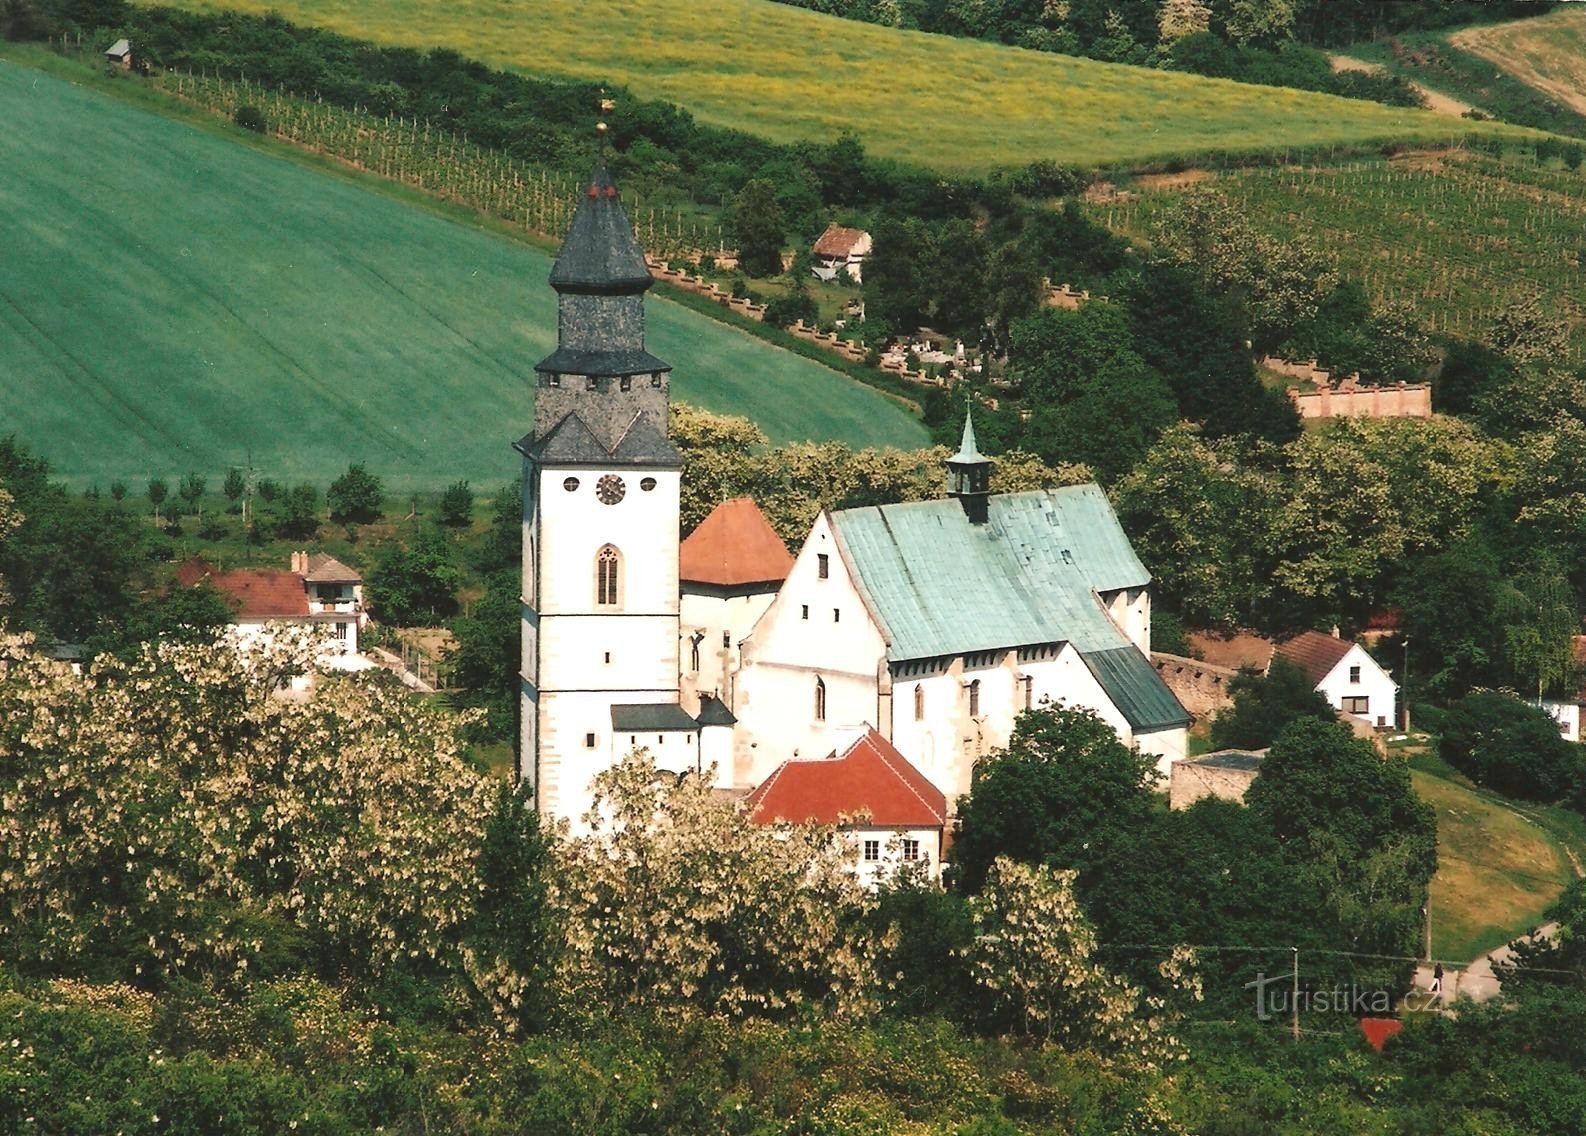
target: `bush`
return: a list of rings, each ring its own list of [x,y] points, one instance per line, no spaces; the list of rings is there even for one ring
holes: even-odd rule
[[[467,481],[461,480],[448,487],[441,495],[439,508],[441,522],[447,526],[458,527],[466,526],[471,522],[474,500],[474,495]]]
[[[1465,697],[1449,709],[1438,749],[1442,758],[1480,785],[1513,797],[1548,802],[1557,801],[1573,793],[1581,780],[1583,757],[1580,749],[1561,738],[1555,720],[1547,712],[1504,692],[1482,691]]]
[[[245,104],[237,107],[232,116],[234,123],[238,126],[251,131],[262,134],[266,132],[268,127],[266,118],[260,109],[250,104]]]
[[[383,488],[379,479],[368,472],[364,463],[352,463],[345,473],[332,482],[326,494],[332,521],[368,523],[378,519],[381,514],[383,499]]]

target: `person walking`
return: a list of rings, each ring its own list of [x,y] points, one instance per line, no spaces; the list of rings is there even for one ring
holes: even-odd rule
[[[1435,1002],[1440,1001],[1442,997],[1444,972],[1443,968],[1440,962],[1435,965],[1430,988],[1431,1000]]]

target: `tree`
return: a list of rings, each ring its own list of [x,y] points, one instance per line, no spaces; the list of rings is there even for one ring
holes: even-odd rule
[[[636,1007],[674,1018],[714,1014],[730,1017],[783,1017],[812,1004],[840,1014],[864,1013],[873,1005],[878,988],[876,955],[883,946],[863,931],[875,900],[859,886],[850,868],[851,847],[834,828],[815,825],[752,825],[740,809],[716,797],[707,776],[661,772],[642,749],[595,776],[595,803],[585,818],[588,832],[565,843],[552,899],[568,930],[560,977],[570,1005],[584,1005],[599,1014]]]
[[[563,937],[551,899],[552,840],[541,828],[529,787],[501,783],[496,786],[493,810],[485,823],[477,864],[478,895],[471,918],[461,927],[461,962],[475,990],[481,992],[510,1032],[543,1025],[553,1006],[557,953],[553,945]]]
[[[1562,691],[1567,685],[1572,691],[1578,674],[1573,640],[1581,624],[1576,595],[1552,558],[1542,557],[1514,581],[1515,586],[1509,593],[1510,600],[1502,610],[1505,651],[1516,679],[1536,689],[1539,704],[1545,693]]]
[[[1211,10],[1205,0],[1161,0],[1158,16],[1159,44],[1167,45],[1187,35],[1206,32],[1210,26]]]
[[[1296,0],[1226,0],[1223,15],[1225,29],[1229,38],[1239,45],[1272,46],[1290,37],[1294,29],[1297,5]]]
[[[439,513],[442,524],[453,527],[462,527],[471,524],[474,499],[474,495],[466,480],[460,480],[447,487],[442,493],[439,504]]]
[[[147,496],[152,505],[156,522],[159,518],[161,506],[169,494],[169,487],[163,479],[153,479],[148,482],[147,489]]]
[[[394,543],[384,546],[369,574],[365,592],[372,614],[384,623],[407,627],[433,624],[452,615],[457,609],[456,593],[460,580],[450,546],[442,533],[432,530],[423,534],[408,548]]]
[[[1445,698],[1461,696],[1477,685],[1496,683],[1501,677],[1503,654],[1503,626],[1500,615],[1509,587],[1495,552],[1474,533],[1443,551],[1408,562],[1389,598],[1403,618],[1403,637],[1413,644],[1412,660],[1429,693]]]
[[[1112,495],[1119,517],[1138,554],[1151,571],[1157,600],[1177,609],[1193,626],[1229,628],[1247,624],[1263,603],[1270,586],[1271,533],[1279,502],[1280,487],[1272,476],[1243,466],[1230,445],[1206,440],[1194,425],[1180,424],[1165,431],[1134,469],[1115,485]]]
[[[953,861],[953,881],[957,888],[973,892],[981,887],[993,861],[999,857],[1078,870],[1081,891],[1112,862],[1154,810],[1155,759],[1122,745],[1114,729],[1092,711],[1045,705],[1019,715],[1006,747],[975,764],[970,794],[960,800]]]
[[[1449,709],[1444,730],[1439,739],[1439,755],[1477,783],[1513,797],[1550,802],[1560,800],[1578,789],[1583,771],[1581,749],[1561,738],[1556,721],[1547,712],[1507,694],[1483,690],[1466,696]]]
[[[0,884],[0,925],[10,962],[71,974],[96,973],[147,984],[178,976],[216,981],[286,972],[369,979],[401,970],[461,975],[460,941],[481,897],[478,867],[496,787],[463,759],[454,715],[413,698],[389,677],[325,679],[308,702],[284,702],[274,695],[281,678],[310,668],[314,649],[306,632],[282,627],[273,638],[245,645],[150,643],[130,661],[103,660],[81,676],[34,653],[26,639],[7,638],[0,647],[0,790],[11,804],[0,814],[0,860],[13,867]],[[27,726],[66,722],[67,734]]]
[[[114,626],[101,629],[93,638],[90,645],[94,651],[109,651],[131,662],[145,643],[165,642],[170,643],[207,644],[215,642],[223,629],[231,623],[233,614],[227,599],[204,581],[193,587],[172,587],[164,592],[141,600]]]
[[[728,220],[728,226],[738,247],[740,269],[750,276],[768,277],[782,273],[782,250],[786,233],[786,222],[777,200],[775,186],[766,180],[754,179],[746,183],[733,201]]]
[[[241,501],[247,489],[247,484],[243,471],[233,466],[228,471],[223,484],[223,493],[231,504],[227,511],[234,513],[242,510]]]
[[[367,523],[377,520],[382,513],[383,489],[380,479],[369,473],[364,464],[360,462],[351,464],[345,473],[331,483],[326,496],[331,520],[338,523],[350,521]]]
[[[452,630],[457,645],[447,657],[459,704],[482,709],[486,714],[486,729],[492,737],[509,738],[514,720],[514,702],[518,695],[519,685],[521,617],[521,578],[516,568],[491,574],[484,595],[473,602],[467,613],[453,621]]]
[[[1290,724],[1273,742],[1245,799],[1247,807],[1273,832],[1286,859],[1299,868],[1315,897],[1295,904],[1310,920],[1329,924],[1332,941],[1341,949],[1386,956],[1407,956],[1418,947],[1428,884],[1436,868],[1436,821],[1431,807],[1416,796],[1404,761],[1380,756],[1370,742],[1353,737],[1346,725],[1303,716]],[[1355,966],[1362,985],[1397,991],[1405,988],[1407,966],[1388,959],[1377,965],[1360,958]]]
[[[207,487],[206,479],[196,473],[189,473],[183,477],[179,486],[178,495],[184,503],[186,513],[193,513],[198,511],[198,502],[202,497]]]
[[[1240,672],[1228,685],[1233,705],[1217,714],[1212,723],[1212,744],[1217,748],[1263,749],[1269,746],[1294,721],[1307,718],[1329,723],[1337,719],[1332,707],[1304,673],[1286,659],[1274,657],[1265,676],[1248,669]]]
[[[291,539],[306,539],[314,536],[318,528],[318,491],[313,485],[305,483],[290,489],[276,492],[271,511],[272,524],[278,535]]]
[[[1570,320],[1550,307],[1544,296],[1536,295],[1510,304],[1495,317],[1486,337],[1487,344],[1520,366],[1555,363],[1569,357]]]
[[[82,643],[99,630],[120,621],[132,607],[137,593],[147,586],[152,557],[144,528],[115,504],[76,494],[51,481],[48,463],[8,438],[0,438],[0,488],[9,494],[14,512],[11,529],[0,542],[0,579],[5,581],[12,596],[11,625],[62,641]]]
[[[1063,1044],[1065,1048],[1082,1048],[1137,1061],[1149,1068],[1169,1060],[1177,1048],[1162,1019],[1149,1012],[1161,1007],[1144,1002],[1139,991],[1095,962],[1096,936],[1074,898],[1074,874],[999,857],[988,868],[984,891],[969,902],[975,936],[964,952],[972,977],[989,995],[995,1024]]]

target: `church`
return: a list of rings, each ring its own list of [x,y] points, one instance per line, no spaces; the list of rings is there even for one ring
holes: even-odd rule
[[[748,795],[789,763],[836,757],[859,731],[892,748],[950,803],[968,790],[975,761],[1006,743],[1018,713],[1048,701],[1092,709],[1163,769],[1185,753],[1189,717],[1149,663],[1150,581],[1100,488],[1092,485],[1000,495],[988,490],[993,461],[979,453],[971,420],[947,466],[946,499],[822,512],[796,554],[791,556],[750,499],[725,502],[683,542],[679,529],[681,457],[668,438],[670,365],[645,350],[644,295],[653,278],[603,163],[591,175],[549,279],[559,305],[558,348],[538,364],[533,431],[514,444],[524,461],[520,776],[532,786],[542,815],[578,822],[591,803],[590,779],[633,749],[646,748],[662,769],[710,771],[722,791]]]

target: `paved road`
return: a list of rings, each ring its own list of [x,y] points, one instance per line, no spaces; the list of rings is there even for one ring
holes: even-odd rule
[[[1503,964],[1514,954],[1507,944],[1457,970],[1445,966],[1443,1002],[1447,1004],[1459,998],[1467,998],[1476,1002],[1485,1001],[1499,994],[1500,986],[1492,965],[1493,959]],[[1415,984],[1418,990],[1425,991],[1430,989],[1434,971],[1430,965],[1420,965],[1416,969]],[[1558,924],[1550,922],[1539,927],[1525,938],[1532,939],[1549,939],[1558,931]]]

